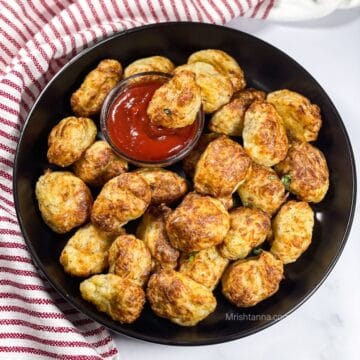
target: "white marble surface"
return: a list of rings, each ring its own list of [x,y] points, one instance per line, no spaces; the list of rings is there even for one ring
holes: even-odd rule
[[[195,359],[199,360],[220,359],[237,359],[241,358],[249,360],[267,359],[286,360],[339,360],[356,360],[360,358],[360,216],[355,216],[351,233],[343,253],[335,268],[320,289],[302,306],[290,316],[257,334],[230,343],[201,347],[172,347],[148,343],[113,334],[119,349],[121,359],[126,360],[143,358],[161,360]],[[342,117],[350,135],[356,159],[357,169],[360,169],[360,13],[360,9],[345,12],[341,10],[326,18],[315,21],[296,24],[283,24],[241,19],[231,22],[229,26],[252,34],[270,43],[289,54],[307,69],[318,81],[331,97]]]

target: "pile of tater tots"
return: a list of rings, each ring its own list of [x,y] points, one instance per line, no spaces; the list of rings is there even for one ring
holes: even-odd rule
[[[70,101],[74,115],[61,120],[49,133],[47,159],[54,170],[47,170],[36,182],[36,195],[43,220],[55,233],[64,234],[73,231],[61,253],[60,260],[65,272],[72,276],[84,278],[80,285],[81,296],[119,323],[130,323],[139,318],[146,300],[155,314],[182,326],[194,326],[213,312],[218,304],[213,292],[219,284],[224,297],[237,307],[252,307],[276,293],[284,276],[284,265],[295,262],[311,245],[315,214],[309,204],[321,202],[329,188],[329,172],[324,154],[311,143],[317,139],[322,122],[319,107],[300,94],[286,89],[266,93],[255,88],[247,88],[243,71],[235,59],[221,50],[207,49],[192,53],[186,64],[175,67],[172,61],[162,56],[153,56],[135,61],[124,69],[118,60],[104,59],[87,75],[79,88],[72,95]],[[148,109],[148,115],[158,125],[176,128],[185,126],[193,121],[200,105],[207,115],[204,132],[193,150],[181,163],[181,173],[164,168],[137,168],[116,155],[105,141],[99,140],[97,118],[107,94],[124,78],[147,70],[173,74],[172,78],[156,91]],[[156,110],[169,98],[170,116]]]

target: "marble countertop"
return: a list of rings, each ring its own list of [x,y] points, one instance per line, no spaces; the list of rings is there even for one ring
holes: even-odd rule
[[[241,357],[251,360],[265,359],[290,360],[356,360],[360,358],[360,217],[355,215],[351,233],[343,253],[334,269],[319,290],[303,305],[291,315],[272,326],[254,335],[229,343],[199,347],[176,347],[153,344],[132,339],[119,335],[113,334],[122,360],[145,358],[159,360],[208,359],[237,359]],[[360,9],[346,11],[339,11],[323,19],[295,24],[273,23],[256,20],[236,19],[227,26],[250,33],[274,45],[295,59],[313,75],[330,96],[341,115],[351,139],[356,160],[357,169],[360,169],[360,107],[359,102],[360,90]]]

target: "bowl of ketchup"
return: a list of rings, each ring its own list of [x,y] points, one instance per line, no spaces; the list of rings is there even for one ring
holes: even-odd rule
[[[102,107],[100,118],[101,129],[105,138],[116,153],[129,162],[141,166],[168,166],[182,159],[190,152],[197,142],[203,130],[204,124],[204,112],[200,110],[194,123],[186,127],[174,129],[154,125],[150,120],[147,114],[147,107],[156,90],[170,79],[171,75],[158,72],[143,72],[129,77],[121,81],[107,96]]]

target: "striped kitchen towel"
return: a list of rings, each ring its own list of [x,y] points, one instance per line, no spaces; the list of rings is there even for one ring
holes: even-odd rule
[[[359,4],[360,0],[222,0],[28,0],[0,0],[0,299],[0,359],[35,359],[42,358],[77,359],[89,359],[118,358],[118,352],[107,330],[78,312],[57,295],[33,264],[19,228],[15,212],[12,191],[12,172],[15,151],[20,131],[29,110],[42,89],[55,73],[78,52],[96,42],[116,32],[148,23],[186,20],[224,24],[237,16],[291,20],[322,16],[341,6],[354,6]]]

